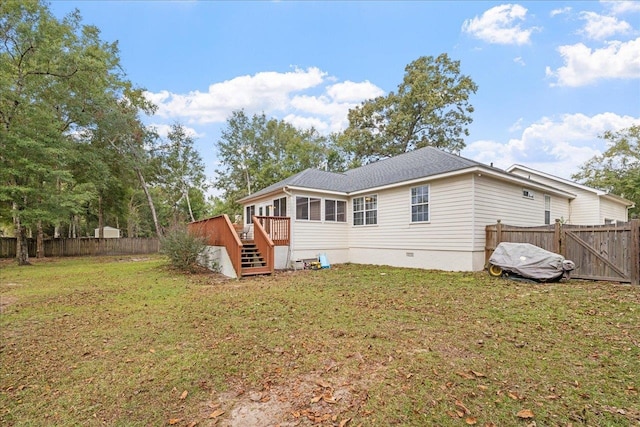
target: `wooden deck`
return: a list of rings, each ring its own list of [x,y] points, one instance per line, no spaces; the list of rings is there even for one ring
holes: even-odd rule
[[[290,239],[290,217],[276,217],[254,216],[252,220],[253,229],[252,240],[247,236],[244,229],[240,227],[236,228],[231,222],[228,215],[222,215],[194,222],[188,225],[189,232],[204,238],[207,245],[225,247],[238,277],[262,274],[271,274],[275,271],[274,246],[289,245]]]

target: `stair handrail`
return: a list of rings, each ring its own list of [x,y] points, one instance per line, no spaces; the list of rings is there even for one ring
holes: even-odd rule
[[[275,269],[274,256],[274,244],[272,240],[268,234],[263,227],[258,218],[255,215],[252,219],[254,228],[253,232],[254,236],[254,241],[260,253],[265,259],[268,269],[272,275]]]
[[[241,277],[242,268],[241,263],[241,253],[243,244],[227,214],[224,214],[190,223],[188,227],[189,232],[204,238],[207,245],[214,246],[224,246],[227,252],[237,276]]]

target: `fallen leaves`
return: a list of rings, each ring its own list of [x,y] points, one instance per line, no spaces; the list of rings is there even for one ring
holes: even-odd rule
[[[208,418],[217,418],[225,413],[225,411],[220,409],[216,409],[215,411],[210,414]]]
[[[471,380],[479,378],[484,378],[487,376],[483,373],[478,371],[472,370],[468,370],[470,371],[459,371],[455,373],[465,379]]]
[[[470,414],[471,412],[461,401],[457,400],[454,403],[456,407],[458,407],[461,411],[462,409],[463,415],[465,415]]]
[[[521,410],[516,414],[518,418],[525,419],[529,419],[534,418],[534,414],[531,410],[527,409],[522,409],[524,410]]]

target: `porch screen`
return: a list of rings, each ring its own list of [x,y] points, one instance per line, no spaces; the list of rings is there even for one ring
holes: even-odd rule
[[[320,221],[321,217],[321,200],[317,198],[313,198],[297,196],[296,199],[296,219],[301,220],[307,220]]]
[[[277,199],[273,201],[274,211],[273,215],[276,216],[286,216],[287,211],[286,204],[286,197],[282,197],[284,198]]]

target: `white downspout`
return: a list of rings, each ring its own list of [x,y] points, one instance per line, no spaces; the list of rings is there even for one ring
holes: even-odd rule
[[[286,265],[289,266],[291,265],[292,254],[294,245],[294,236],[293,229],[294,227],[292,221],[293,217],[290,215],[290,226],[291,224],[290,230],[289,241],[290,239],[289,245],[289,249],[288,251]],[[293,203],[292,199],[293,195],[292,193],[288,191],[286,185],[283,189],[283,192],[288,196],[289,200],[287,204],[288,210],[292,211]]]

